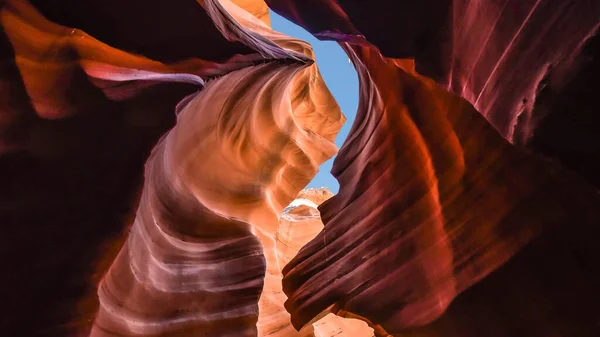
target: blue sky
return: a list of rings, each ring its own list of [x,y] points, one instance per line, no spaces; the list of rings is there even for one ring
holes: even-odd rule
[[[358,104],[358,78],[355,70],[345,53],[336,42],[328,41],[320,41],[302,28],[294,24],[270,10],[272,29],[290,36],[301,39],[311,44],[315,53],[317,64],[326,84],[338,103],[347,120],[338,135],[335,143],[339,148],[345,140],[354,121]],[[319,172],[307,187],[328,187],[333,193],[337,193],[339,189],[339,185],[336,179],[330,173],[334,157],[322,165]]]

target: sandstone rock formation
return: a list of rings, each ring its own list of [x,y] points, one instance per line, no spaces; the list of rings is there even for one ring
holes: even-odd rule
[[[273,241],[278,215],[315,173],[319,164],[335,153],[333,141],[344,119],[313,64],[310,45],[270,31],[267,26],[228,3],[228,13],[219,2],[182,3],[150,8],[145,17],[167,26],[149,40],[145,34],[156,28],[140,26],[132,15],[146,5],[128,1],[113,14],[111,4],[89,2],[87,8],[65,0],[63,10],[45,3],[10,2],[2,5],[3,49],[3,83],[12,90],[3,92],[2,108],[3,194],[3,218],[8,220],[12,243],[2,258],[14,275],[3,280],[5,289],[21,289],[46,305],[34,305],[16,291],[4,301],[13,313],[3,318],[2,331],[10,335],[82,335],[93,326],[92,335],[206,333],[220,335],[256,334],[257,300],[261,294],[262,317],[269,318],[269,303],[273,303],[271,315],[285,317],[287,328],[293,330],[283,306],[284,299]],[[176,109],[179,119],[202,125],[211,120],[217,126],[211,139],[192,125],[178,127],[162,139],[147,165],[146,185],[134,222],[131,212],[135,205],[138,171],[149,150],[163,132],[174,123]],[[176,180],[177,169],[199,150],[204,161],[211,153],[210,171],[221,165],[220,178],[202,170]],[[204,171],[205,187],[218,193],[190,191],[174,185]],[[226,273],[189,275],[210,265],[237,265],[244,256],[243,268],[231,267]],[[195,149],[179,144],[179,157],[174,165],[172,153],[161,149],[174,141],[198,145]],[[187,232],[191,219],[204,219],[201,234]],[[7,257],[23,254],[36,262],[29,267]],[[223,185],[223,179],[238,179],[228,192],[205,184]],[[35,310],[41,318],[37,324],[25,324],[28,312]],[[49,233],[42,243],[30,239],[33,232]],[[239,21],[263,30],[262,34],[241,28]],[[265,265],[263,251],[267,258],[266,291],[262,292]],[[206,142],[188,143],[194,133]],[[228,118],[224,118],[223,104],[229,104]],[[250,292],[242,298],[235,295],[236,290]],[[180,27],[187,21],[195,27],[187,30]],[[211,233],[210,225],[226,227]],[[114,23],[107,27],[102,20],[109,18]],[[222,285],[229,274],[231,286]],[[209,41],[207,49],[198,41]],[[204,105],[212,105],[212,116]],[[230,207],[240,201],[246,206]]]
[[[184,2],[174,3],[118,2],[94,1],[33,1],[30,5],[24,1],[1,1],[0,10],[0,220],[2,226],[0,264],[5,273],[0,282],[3,313],[0,323],[0,336],[61,336],[86,335],[98,310],[97,286],[124,241],[139,198],[143,164],[160,136],[175,124],[175,107],[180,100],[202,88],[201,81],[263,60],[259,53],[243,44],[227,41],[217,29],[205,10],[196,3]],[[197,42],[210,41],[210,49]],[[144,20],[139,20],[140,11],[144,11]]]
[[[325,201],[333,196],[332,192],[325,188],[318,189],[308,189],[302,190],[296,199],[283,210],[279,220],[279,224],[275,238],[277,245],[277,262],[281,269],[297,254],[300,249],[317,235],[323,228],[323,224],[317,207]]]
[[[270,22],[269,9],[264,1],[248,0],[233,0],[232,2],[239,7],[264,22],[266,25],[271,26]]]
[[[361,80],[361,101],[356,121],[334,165],[333,172],[340,182],[340,193],[320,207],[325,229],[284,268],[284,288],[289,297],[286,307],[292,314],[293,323],[299,328],[324,311],[366,319],[381,336],[390,333],[419,336],[458,336],[471,335],[502,336],[595,335],[593,316],[599,314],[591,299],[597,297],[598,277],[590,266],[600,255],[591,242],[579,236],[594,237],[598,234],[598,191],[591,185],[599,177],[584,164],[597,164],[597,137],[592,135],[570,156],[583,159],[570,166],[586,177],[586,181],[535,153],[509,145],[502,137],[518,144],[527,143],[530,130],[544,132],[545,123],[532,121],[543,115],[570,117],[549,105],[547,90],[542,96],[539,84],[547,59],[555,60],[561,70],[550,74],[553,94],[564,99],[568,88],[578,79],[586,75],[580,70],[598,63],[585,60],[595,52],[588,47],[598,26],[599,6],[577,1],[566,13],[548,3],[528,2],[520,6],[527,14],[496,10],[497,3],[449,1],[440,4],[441,19],[427,9],[434,4],[381,1],[370,3],[347,1],[281,1],[268,1],[273,8],[320,37],[340,41],[353,60]],[[552,110],[514,124],[505,123],[531,111],[516,106],[514,95],[531,93],[523,101],[539,110]],[[488,36],[486,49],[464,47],[456,48],[459,43],[476,45],[481,33]],[[542,317],[509,308],[520,306],[544,308]],[[581,141],[572,129],[566,129],[559,137]],[[561,44],[565,31],[578,32],[573,40]],[[577,278],[559,272],[569,270],[578,264]],[[559,152],[552,154],[566,164],[575,163]],[[554,265],[540,263],[541,256],[552,257]],[[513,287],[503,287],[517,276],[521,282]],[[563,28],[554,27],[541,17],[550,17]],[[474,295],[496,303],[486,307],[482,299],[474,300]],[[464,78],[463,64],[474,65]],[[548,153],[532,140],[533,150]],[[536,48],[518,46],[536,40]],[[514,129],[528,136],[516,140]],[[494,22],[484,20],[490,13],[497,15]],[[597,108],[597,102],[588,96],[585,101]],[[477,91],[476,98],[467,93],[464,88]],[[530,50],[514,57],[515,50]],[[391,57],[415,58],[415,62]],[[545,286],[547,279],[560,280]],[[318,10],[309,13],[309,3]],[[505,0],[506,9],[514,5]],[[473,52],[482,57],[470,58]]]
[[[400,1],[392,0],[357,1],[349,0],[266,0],[267,4],[278,13],[302,26],[319,38],[361,45],[374,45],[385,57],[414,59],[419,73],[435,80],[444,88],[467,100],[507,139],[517,145],[528,145],[547,155],[558,159],[563,164],[583,175],[596,186],[600,186],[600,177],[597,173],[600,169],[600,137],[592,126],[598,124],[598,102],[594,98],[595,79],[593,74],[598,72],[599,39],[597,33],[599,26],[600,2],[583,0],[569,1],[502,0],[498,1],[450,0]]]
[[[128,241],[102,283],[99,291],[101,310],[91,335],[156,335],[202,334],[226,336],[253,336],[258,332],[258,336],[281,336],[295,334],[283,305],[285,297],[281,289],[281,274],[277,264],[274,239],[278,215],[317,171],[317,166],[336,153],[332,142],[344,119],[318,75],[315,64],[305,62],[312,56],[310,48],[269,30],[267,26],[233,4],[224,1],[204,3],[219,28],[226,36],[246,36],[255,40],[257,49],[266,43],[263,54],[286,56],[296,64],[269,63],[232,72],[206,84],[201,92],[186,99],[178,112],[178,123],[157,146],[147,164],[144,193]],[[243,231],[233,236],[229,231]],[[215,225],[214,233],[207,230]],[[199,222],[191,219],[206,219]]]
[[[547,160],[521,150],[507,143],[470,104],[446,91],[430,80],[415,73],[410,63],[383,58],[373,48],[345,46],[359,72],[361,83],[361,103],[351,135],[338,155],[332,171],[340,182],[340,193],[319,207],[325,227],[284,269],[284,289],[289,297],[285,307],[292,313],[292,322],[299,328],[327,309],[340,315],[359,316],[367,319],[379,334],[399,333],[427,325],[439,318],[457,296],[507,262],[521,249],[545,231],[551,232],[573,226],[593,232],[600,219],[596,206],[600,201],[598,192],[576,177]]]
[[[294,171],[311,172],[316,170],[311,161],[321,162],[332,152],[323,152],[325,140],[316,133],[310,134],[299,128],[294,128],[294,110],[289,110],[287,118],[279,110],[265,110],[261,101],[255,102],[253,92],[265,90],[273,93],[262,98],[270,104],[290,105],[289,87],[280,84],[290,82],[303,66],[288,67],[271,63],[233,72],[210,82],[179,111],[177,125],[159,142],[147,164],[145,188],[137,214],[126,244],[102,282],[99,292],[101,309],[91,336],[134,335],[191,335],[256,336],[257,305],[263,284],[265,264],[259,239],[264,241],[263,247],[267,248],[270,228],[294,187],[286,183]],[[235,101],[231,102],[228,93],[237,89],[239,93]],[[231,182],[228,190],[219,188]],[[278,111],[280,115],[274,116],[269,111]],[[262,76],[248,76],[255,71]],[[215,166],[229,169],[215,171]],[[241,90],[248,87],[257,87],[253,90]],[[222,109],[233,103],[233,108]]]
[[[599,1],[521,1],[427,0],[423,1],[275,0],[74,1],[0,0],[0,221],[3,225],[0,259],[2,266],[0,336],[341,336],[498,337],[598,337],[600,278],[596,270],[600,249],[596,242],[600,229],[600,141],[597,92]],[[345,119],[321,79],[309,44],[270,30],[266,4],[320,38],[338,41],[356,66],[360,81],[360,104],[355,123],[334,164],[333,172],[340,182],[340,193],[325,201],[308,192],[284,211],[317,171],[317,166],[335,153],[334,139]]]
[[[282,211],[276,236],[278,265],[284,266],[296,255],[301,248],[318,234],[324,227],[317,207],[332,197],[333,193],[326,188],[309,188],[301,191],[296,199]],[[364,322],[360,320],[340,317],[333,314],[329,314],[318,319],[313,323],[308,325],[301,329],[300,333],[316,337],[374,337],[374,331]]]

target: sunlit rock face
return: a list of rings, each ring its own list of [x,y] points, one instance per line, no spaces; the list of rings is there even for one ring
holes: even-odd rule
[[[340,182],[340,193],[319,207],[325,227],[284,269],[284,289],[289,297],[286,306],[298,328],[327,310],[343,316],[360,317],[371,323],[378,335],[394,334],[412,336],[546,336],[595,335],[598,331],[593,318],[600,312],[588,294],[597,294],[598,275],[591,267],[600,255],[591,238],[598,235],[598,191],[592,184],[598,176],[586,164],[593,165],[597,156],[595,135],[577,149],[590,155],[574,167],[586,180],[534,152],[547,152],[540,148],[522,149],[509,144],[527,142],[517,139],[505,123],[528,111],[515,109],[515,87],[532,85],[532,92],[520,87],[516,92],[525,95],[540,90],[534,69],[543,69],[546,57],[558,57],[561,70],[550,77],[555,96],[564,99],[574,82],[567,74],[580,78],[587,75],[580,71],[598,64],[587,59],[594,53],[592,36],[598,25],[598,6],[579,2],[567,14],[536,2],[524,2],[519,8],[529,14],[511,16],[493,3],[449,1],[439,10],[469,8],[459,16],[445,16],[439,21],[423,6],[420,12],[409,3],[380,1],[373,3],[318,1],[316,13],[308,12],[308,1],[268,1],[271,6],[320,37],[340,41],[353,60],[360,77],[360,108],[354,125],[335,162],[333,172]],[[465,47],[455,51],[450,48],[480,36],[463,27],[484,29],[490,37],[484,49]],[[464,88],[478,88],[477,97],[458,91],[455,80],[465,78],[461,65],[473,62],[472,80],[460,82]],[[545,124],[526,119],[522,129],[544,131]],[[537,108],[547,103],[549,92],[544,100],[529,95],[525,100]],[[538,42],[536,50],[519,47],[524,40]],[[550,26],[544,16],[565,24],[561,30]],[[484,21],[488,10],[499,18],[497,24]],[[562,35],[564,31],[579,32],[575,42]],[[574,130],[567,130],[559,137],[579,139]],[[551,110],[553,115],[569,120],[565,110]],[[541,31],[559,40],[546,44]],[[402,20],[396,15],[414,16],[420,19]],[[415,57],[415,62],[391,57]],[[468,56],[474,52],[482,55],[479,59]],[[589,95],[585,100],[597,107]],[[513,57],[519,48],[526,52]]]
[[[599,104],[594,97],[595,79],[593,75],[599,71],[597,59],[600,54],[600,44],[596,33],[599,27],[600,5],[599,1],[523,0],[479,1],[475,0],[436,0],[414,1],[381,0],[367,1],[338,0],[265,0],[273,10],[302,26],[319,38],[363,45],[374,45],[386,57],[415,59],[417,72],[435,80],[443,87],[470,102],[497,129],[500,134],[514,144],[529,146],[559,160],[565,165],[583,175],[596,186],[600,186],[600,150],[600,136],[591,125],[597,125]]]
[[[62,2],[60,8],[44,3],[10,2],[2,5],[2,103],[2,216],[10,230],[1,261],[12,274],[2,280],[3,289],[14,289],[3,297],[3,304],[13,309],[2,318],[2,332],[11,335],[178,335],[205,334],[217,336],[269,335],[273,327],[257,324],[259,308],[262,316],[269,318],[269,302],[292,332],[281,289],[281,272],[277,265],[274,240],[278,216],[317,171],[317,166],[337,151],[332,142],[345,119],[318,74],[309,44],[272,32],[266,24],[230,3],[183,1],[177,4],[150,6],[141,24],[134,16],[149,4],[131,1],[124,4]],[[161,135],[177,121],[186,121],[161,139],[147,163],[143,194],[139,192],[142,165]],[[32,314],[38,318],[34,324],[28,323]],[[233,184],[227,191],[219,186]],[[141,196],[135,219],[133,213]]]
[[[141,201],[128,241],[101,284],[99,291],[101,309],[91,336],[132,335],[163,335],[276,336],[297,335],[283,306],[285,296],[281,289],[281,274],[277,262],[274,236],[278,225],[278,215],[317,172],[317,166],[337,152],[333,140],[344,119],[311,61],[313,52],[306,43],[295,41],[272,31],[260,21],[232,3],[224,2],[205,3],[219,30],[227,36],[250,39],[263,54],[288,58],[288,64],[273,62],[237,70],[206,83],[203,90],[181,102],[177,114],[177,124],[158,144],[146,166],[146,179]]]
[[[258,52],[240,43],[227,41],[201,6],[193,2],[166,3],[85,1],[35,2],[31,6],[25,1],[2,1],[0,11],[0,203],[0,222],[6,231],[1,237],[0,265],[7,271],[0,281],[3,311],[0,321],[0,336],[66,336],[87,334],[98,309],[97,285],[126,238],[128,225],[132,223],[143,175],[143,165],[160,136],[175,124],[175,107],[182,98],[202,88],[202,80],[248,66],[263,58]],[[208,49],[197,41],[211,41]]]
[[[280,217],[278,229],[275,237],[277,244],[277,257],[278,263],[281,269],[293,258],[302,247],[316,236],[323,228],[320,215],[317,207],[326,200],[332,197],[333,193],[326,188],[308,189],[302,190],[296,199],[284,209]]]
[[[87,1],[10,1],[0,2],[0,220],[6,227],[0,258],[5,275],[0,282],[3,307],[9,308],[0,319],[0,335],[15,336],[412,336],[417,337],[598,336],[600,278],[597,272],[600,227],[598,102],[596,92],[600,3],[593,1],[430,1],[270,0],[265,3],[321,38],[339,41],[359,72],[360,106],[355,123],[333,166],[341,186],[338,196],[301,191],[324,161],[337,152],[333,142],[345,119],[321,79],[309,44],[271,31],[265,4],[261,0]]]
[[[292,321],[299,328],[326,309],[341,315],[358,315],[367,319],[379,333],[403,333],[426,325],[440,318],[455,298],[511,259],[524,247],[540,236],[574,226],[594,233],[599,219],[596,205],[600,202],[597,191],[552,162],[512,146],[467,102],[444,90],[431,80],[417,75],[410,63],[384,58],[372,48],[346,46],[357,68],[361,81],[361,100],[356,122],[348,140],[338,154],[333,171],[340,181],[340,193],[319,206],[325,227],[284,269],[284,288],[289,298],[285,306],[292,314]]]
[[[269,8],[264,1],[250,0],[233,0],[232,2],[239,7],[259,19],[267,25],[270,26]]]
[[[333,193],[326,188],[310,188],[302,190],[294,201],[284,209],[281,215],[276,236],[277,257],[279,265],[283,267],[296,255],[301,248],[323,230],[323,224],[317,207],[325,201],[332,197]],[[329,313],[325,316],[318,318],[315,322],[304,327],[300,330],[300,335],[316,337],[331,337],[335,336],[346,337],[374,337],[374,331],[364,322],[358,319],[344,318]]]

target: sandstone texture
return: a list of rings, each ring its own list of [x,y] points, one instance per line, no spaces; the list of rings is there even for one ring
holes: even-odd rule
[[[581,0],[420,0],[197,0],[149,1],[133,0],[0,0],[0,266],[4,272],[0,282],[0,336],[74,336],[391,337],[599,337],[600,259],[600,120],[598,99],[600,2]],[[359,109],[347,139],[339,151],[333,142],[346,119],[322,79],[310,44],[270,29],[269,8],[306,29],[319,39],[335,41],[346,51],[360,78]],[[325,189],[304,189],[324,162],[337,153],[332,172],[341,185],[336,196]]]

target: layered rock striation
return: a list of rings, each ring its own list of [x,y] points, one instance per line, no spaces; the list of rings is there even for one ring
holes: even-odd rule
[[[283,210],[279,222],[279,226],[275,237],[276,241],[278,264],[283,268],[298,252],[302,247],[315,237],[323,230],[320,213],[317,207],[334,195],[328,188],[309,188],[301,191],[296,199]],[[374,336],[374,331],[364,322],[357,319],[343,318],[330,313],[322,317],[315,318],[312,323],[305,326],[299,331],[300,335],[319,337],[370,337]],[[288,334],[291,336],[296,334]]]
[[[167,3],[140,1],[7,1],[0,2],[0,218],[3,225],[1,301],[8,310],[0,319],[0,334],[14,336],[389,336],[450,337],[563,336],[596,337],[600,277],[595,269],[600,253],[596,240],[600,230],[600,141],[594,85],[597,81],[600,3],[592,1],[511,1],[429,0],[420,2],[327,0],[178,0]],[[310,45],[271,30],[266,5],[322,38],[339,42],[355,66],[360,79],[360,106],[353,126],[335,161],[333,171],[341,185],[335,197],[323,190],[300,191],[337,149],[333,142],[345,119],[320,77]]]
[[[563,164],[582,175],[596,187],[600,186],[600,178],[596,173],[600,167],[600,139],[592,126],[597,124],[598,103],[594,96],[595,81],[593,74],[597,73],[600,51],[597,32],[599,27],[600,3],[593,1],[516,1],[432,0],[413,2],[382,0],[367,2],[347,0],[266,0],[270,7],[278,13],[302,26],[318,38],[375,47],[387,58],[415,59],[417,72],[434,80],[445,89],[467,100],[491,123],[501,135],[515,145],[531,147],[540,152],[557,159]]]

